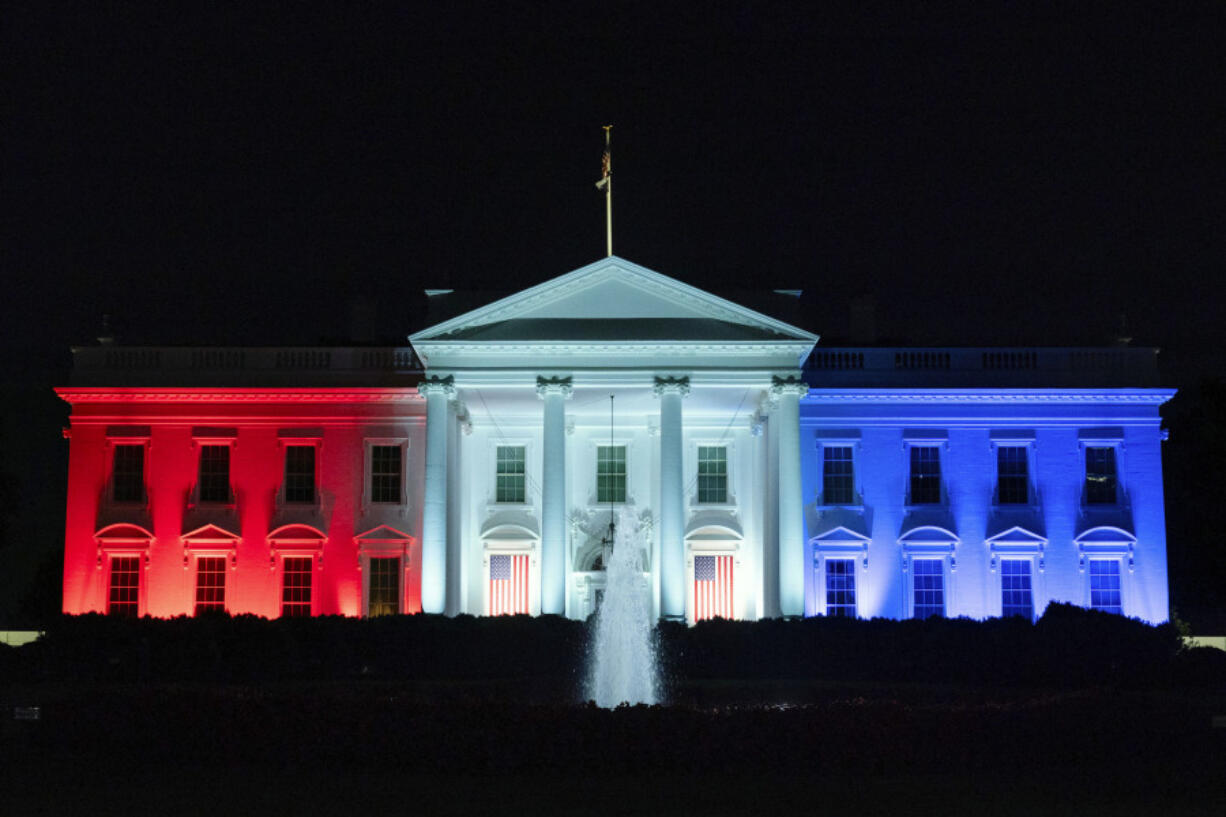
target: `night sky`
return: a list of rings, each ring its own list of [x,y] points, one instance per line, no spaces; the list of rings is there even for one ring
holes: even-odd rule
[[[850,298],[873,296],[882,338],[915,343],[1081,344],[1110,341],[1124,313],[1134,343],[1161,346],[1174,371],[1221,373],[1223,262],[1226,257],[1226,21],[1221,4],[1077,4],[1078,11],[1033,12],[1023,4],[766,3],[650,4],[453,4],[442,14],[424,4],[298,4],[192,12],[173,4],[55,4],[7,3],[0,29],[0,81],[4,82],[2,270],[7,412],[3,439],[16,471],[63,481],[64,413],[48,389],[66,380],[70,345],[91,342],[108,312],[120,343],[295,344],[345,341],[355,299],[377,302],[377,336],[396,343],[420,325],[423,287],[512,291],[564,273],[604,256],[603,199],[596,189],[605,124],[614,124],[615,252],[631,261],[713,291],[804,289],[805,323],[835,343],[846,334]]]

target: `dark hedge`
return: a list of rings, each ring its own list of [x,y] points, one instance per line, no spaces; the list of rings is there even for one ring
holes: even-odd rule
[[[481,618],[416,615],[362,620],[337,617],[268,620],[250,616],[209,615],[193,618],[126,620],[87,615],[60,617],[37,643],[0,651],[0,678],[30,681],[203,682],[246,683],[358,679],[436,683],[439,689],[461,694],[465,683],[484,688],[500,683],[506,692],[532,700],[580,699],[589,624],[553,616]],[[1051,605],[1036,624],[1020,619],[855,620],[827,618],[749,622],[711,621],[692,627],[664,623],[657,633],[666,686],[679,696],[694,681],[931,683],[1005,687],[1078,688],[1101,685],[1135,688],[1226,684],[1226,652],[1184,649],[1173,625],[1153,626],[1068,605]]]

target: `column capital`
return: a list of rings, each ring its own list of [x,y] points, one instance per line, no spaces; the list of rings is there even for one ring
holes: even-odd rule
[[[773,398],[777,398],[784,395],[804,396],[808,393],[809,387],[803,380],[794,376],[790,376],[783,378],[777,376],[773,376],[770,388],[770,393]]]
[[[690,393],[690,381],[688,376],[680,377],[662,377],[656,376],[654,379],[654,386],[653,390],[655,395],[660,396],[666,394],[675,393],[684,397]]]
[[[418,394],[423,397],[427,397],[440,394],[450,399],[454,397],[456,393],[454,382],[454,376],[449,375],[445,377],[432,376],[420,382],[417,387]]]
[[[557,377],[557,376],[546,378],[539,375],[536,379],[536,389],[539,397],[544,398],[549,395],[556,394],[560,395],[565,399],[569,399],[573,393],[572,377]]]

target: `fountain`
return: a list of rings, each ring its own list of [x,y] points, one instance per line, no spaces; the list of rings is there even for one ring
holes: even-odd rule
[[[624,513],[620,525],[610,522],[607,543],[613,547],[610,554],[606,548],[606,588],[603,602],[597,613],[594,634],[589,649],[588,697],[601,707],[612,708],[621,704],[658,703],[658,673],[651,608],[650,589],[643,572],[643,551],[636,537],[631,535],[633,521]]]

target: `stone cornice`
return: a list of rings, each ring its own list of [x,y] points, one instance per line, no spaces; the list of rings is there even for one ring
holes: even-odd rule
[[[119,387],[112,388],[94,387],[61,387],[55,389],[57,395],[70,404],[123,402],[164,403],[193,402],[298,403],[355,403],[416,402],[422,399],[415,388],[324,388],[312,389],[184,388],[178,389]]]

